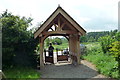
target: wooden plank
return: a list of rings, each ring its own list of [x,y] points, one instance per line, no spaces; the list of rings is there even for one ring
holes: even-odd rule
[[[67,60],[68,62],[68,55],[58,55],[57,57],[57,61],[62,61]]]
[[[76,34],[78,33],[70,30],[64,30],[62,31],[51,31],[47,32],[47,31],[42,33],[42,35],[46,35],[57,34]]]
[[[45,59],[45,63],[46,62],[54,63],[53,57],[47,57],[46,55]]]

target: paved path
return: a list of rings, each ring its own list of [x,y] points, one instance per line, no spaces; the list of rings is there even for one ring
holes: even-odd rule
[[[97,72],[94,65],[89,62],[85,60],[82,60],[81,63],[83,63],[77,66],[75,66],[68,62],[64,62],[53,64],[45,65],[45,67],[44,68],[40,70],[41,76],[43,78],[106,78],[106,77],[102,75]]]

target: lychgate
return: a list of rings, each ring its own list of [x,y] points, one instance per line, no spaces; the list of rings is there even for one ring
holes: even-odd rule
[[[43,51],[44,41],[45,39],[50,36],[63,36],[67,38],[69,42],[69,52],[72,56],[71,57],[73,64],[75,60],[79,65],[80,63],[80,36],[85,35],[86,33],[86,31],[71,17],[59,6],[58,7],[50,16],[38,29],[34,34],[34,38],[38,38],[37,37],[39,38],[40,46],[40,67],[44,67],[44,62],[43,55],[44,49]]]

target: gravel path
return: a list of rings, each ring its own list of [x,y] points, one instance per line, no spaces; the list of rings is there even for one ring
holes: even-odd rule
[[[102,75],[97,72],[94,65],[89,62],[85,60],[82,60],[80,65],[76,66],[72,65],[70,62],[62,62],[54,64],[45,65],[45,67],[44,68],[40,70],[41,76],[43,78],[106,78],[106,77]]]

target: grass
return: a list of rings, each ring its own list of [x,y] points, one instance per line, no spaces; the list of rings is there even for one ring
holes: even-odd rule
[[[64,43],[60,45],[53,45],[54,49],[55,50],[57,49],[55,48],[61,49],[65,49],[69,47],[69,44],[68,43]],[[49,46],[45,46],[45,49],[48,49]]]
[[[7,79],[8,78],[40,78],[40,73],[35,70],[35,69],[28,67],[14,67],[16,68],[12,68],[6,69],[3,71]]]
[[[63,43],[65,44],[57,45],[53,45],[54,49],[58,48],[59,49],[63,49],[68,48],[69,43],[68,45],[68,43]]]
[[[105,54],[104,54],[100,45],[97,41],[96,43],[88,43],[90,44],[87,43],[86,45],[88,50],[86,55],[83,55],[83,58],[91,62],[96,65],[96,67],[100,73],[101,73],[107,76],[114,78],[118,78],[119,74],[118,76],[118,69],[117,71],[116,67],[118,64],[117,60],[116,62],[115,60],[111,55]]]

